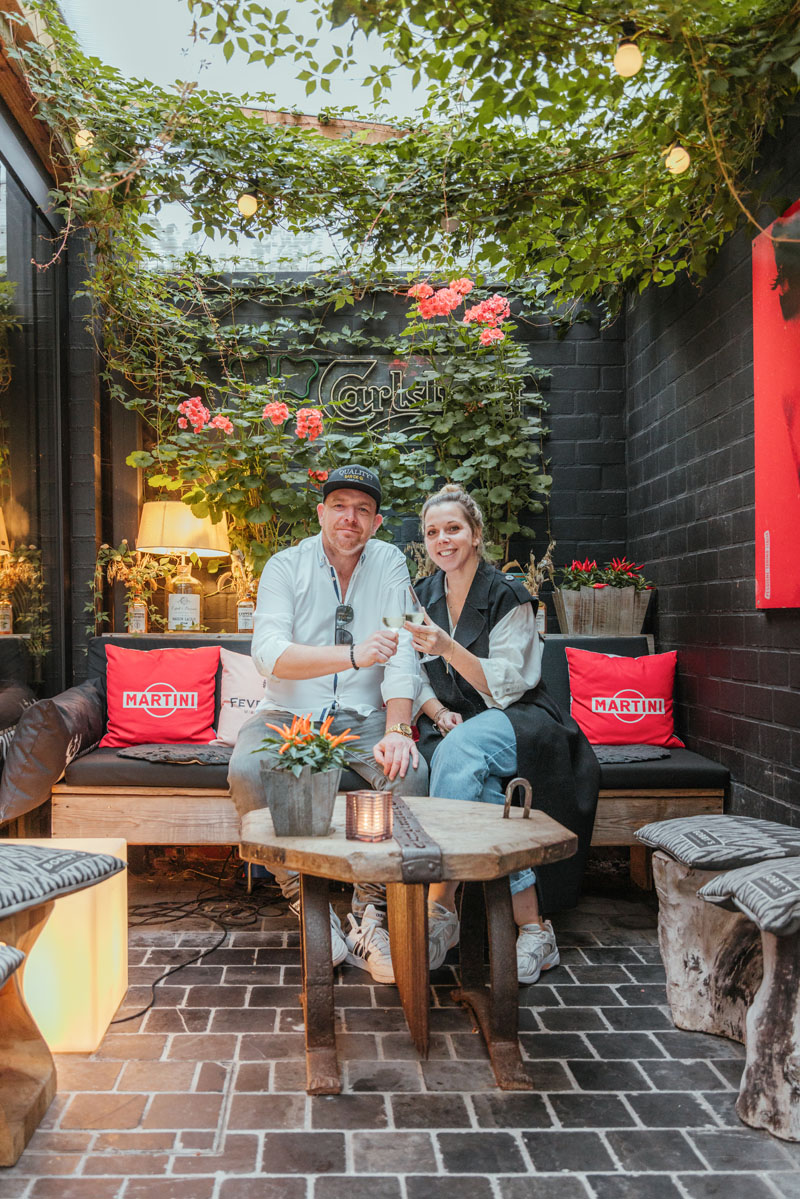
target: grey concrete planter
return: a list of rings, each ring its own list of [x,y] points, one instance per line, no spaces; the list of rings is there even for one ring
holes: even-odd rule
[[[313,773],[307,765],[298,778],[288,770],[275,769],[263,761],[260,768],[267,801],[276,834],[280,836],[325,836],[330,829],[335,799],[339,788],[341,768],[319,773]]]

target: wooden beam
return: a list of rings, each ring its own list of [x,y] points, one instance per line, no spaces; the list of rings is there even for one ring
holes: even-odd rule
[[[33,14],[27,13],[16,0],[0,0],[0,95],[47,173],[57,184],[69,177],[70,169],[62,159],[66,149],[54,136],[46,124],[37,117],[38,102],[17,62],[8,56],[8,45],[12,39],[17,42],[46,41],[47,35],[43,25]],[[1,19],[4,12],[25,18],[26,25],[10,24]]]
[[[407,136],[410,130],[382,123],[341,118],[326,118],[312,115],[265,109],[242,107],[244,115],[260,117],[267,125],[278,125],[298,130],[315,132],[332,140],[341,140],[352,136],[363,144],[378,144],[395,138]]]

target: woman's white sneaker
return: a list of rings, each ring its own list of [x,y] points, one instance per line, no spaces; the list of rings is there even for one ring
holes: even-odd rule
[[[366,905],[360,924],[351,912],[348,916],[349,930],[346,935],[347,954],[346,961],[350,964],[369,971],[374,981],[381,983],[391,984],[396,981],[392,964],[388,932],[382,927],[382,918],[373,905]]]
[[[518,980],[520,984],[532,984],[538,981],[541,972],[558,965],[560,961],[560,956],[551,922],[549,920],[541,923],[529,923],[520,927],[516,945]]]
[[[457,915],[434,900],[428,900],[428,930],[429,964],[431,970],[437,969],[443,964],[448,950],[458,943],[460,932],[460,924]]]

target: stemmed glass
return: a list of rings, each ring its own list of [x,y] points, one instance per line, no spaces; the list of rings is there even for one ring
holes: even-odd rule
[[[382,617],[382,622],[385,627],[396,630],[401,630],[405,619],[405,609],[407,605],[404,589],[398,589],[391,592],[387,598]]]
[[[410,583],[405,590],[404,601],[404,618],[406,622],[421,626],[424,620],[424,609],[417,596],[412,585]],[[420,662],[423,663],[434,660],[437,655],[420,653]]]

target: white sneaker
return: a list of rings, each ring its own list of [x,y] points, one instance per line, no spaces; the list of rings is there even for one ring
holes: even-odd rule
[[[516,945],[518,980],[520,984],[532,984],[537,982],[541,973],[559,964],[560,956],[551,922],[549,920],[541,923],[529,923],[520,927]]]
[[[331,905],[330,908],[331,943],[332,963],[334,967],[342,963],[347,955],[347,945],[341,922]],[[299,920],[301,903],[299,898],[289,903],[289,909]]]
[[[369,971],[374,981],[380,983],[393,984],[395,979],[391,958],[388,932],[382,927],[382,917],[372,905],[367,905],[360,923],[351,912],[348,917],[350,929],[346,935],[347,954],[346,959],[348,963]]]
[[[448,950],[458,943],[460,932],[460,924],[456,914],[434,900],[428,900],[428,930],[429,964],[431,970],[435,970],[443,964]]]

